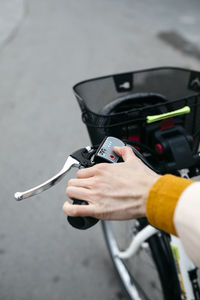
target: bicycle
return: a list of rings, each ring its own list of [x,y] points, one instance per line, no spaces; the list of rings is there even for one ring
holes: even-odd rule
[[[198,124],[198,117],[200,110],[200,88],[196,79],[200,78],[200,73],[179,68],[166,67],[105,76],[81,82],[74,86],[74,92],[81,109],[83,121],[86,125],[92,143],[92,147],[83,148],[70,155],[61,171],[56,175],[44,183],[32,189],[22,193],[15,193],[15,199],[21,200],[39,193],[57,183],[69,170],[72,166],[81,167],[87,167],[105,160],[112,162],[116,157],[109,145],[116,143],[119,145],[130,144],[133,150],[140,159],[150,167],[162,174],[170,173],[184,177],[193,177],[200,174],[199,139],[200,132]],[[122,222],[101,221],[106,243],[115,269],[121,282],[127,298],[131,300],[146,299],[171,299],[200,299],[200,290],[198,281],[197,269],[185,253],[179,239],[156,229],[149,225],[146,218]],[[96,224],[98,220],[89,217],[83,218],[74,218],[68,217],[69,224],[80,229],[86,229]],[[88,204],[83,201],[74,200],[74,204]],[[105,158],[105,147],[109,151]],[[113,136],[113,138],[105,139],[105,136]],[[177,151],[181,147],[182,151]]]
[[[99,144],[102,138],[110,135],[120,138],[142,152],[145,157],[161,174],[170,173],[188,178],[200,175],[199,155],[198,151],[200,131],[199,127],[200,99],[200,84],[199,86],[200,73],[180,68],[163,67],[106,76],[81,82],[74,86],[74,92],[82,112],[82,119],[86,126],[93,145]],[[131,300],[140,299],[200,299],[200,291],[197,272],[196,268],[185,253],[179,239],[157,230],[149,225],[146,218],[122,222],[102,221],[102,227],[107,247],[115,269],[121,282],[127,298]],[[181,153],[179,148],[183,149]]]

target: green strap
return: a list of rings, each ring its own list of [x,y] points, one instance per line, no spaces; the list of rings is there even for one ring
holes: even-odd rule
[[[148,124],[158,121],[168,118],[178,116],[183,114],[187,114],[191,111],[189,106],[186,106],[182,108],[171,112],[158,115],[148,116],[147,115],[146,120]]]

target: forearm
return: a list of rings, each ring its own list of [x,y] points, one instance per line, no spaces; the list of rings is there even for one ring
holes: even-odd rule
[[[176,207],[173,219],[179,238],[180,237],[186,251],[195,264],[200,268],[200,183],[196,182],[191,185],[184,191],[180,197]],[[189,206],[188,204],[189,201]]]
[[[193,181],[181,178],[171,175],[164,175],[152,186],[147,199],[146,208],[147,217],[150,223],[154,226],[169,233],[179,236],[187,253],[196,265],[200,266],[200,195],[200,183],[194,183]]]

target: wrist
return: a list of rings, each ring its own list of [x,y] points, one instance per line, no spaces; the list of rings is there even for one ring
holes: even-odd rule
[[[142,212],[143,216],[146,216],[147,212],[147,200],[149,196],[151,190],[154,185],[158,180],[158,179],[162,176],[155,173],[153,175],[148,177],[148,180],[146,184],[146,187],[144,195],[144,199],[142,208]]]
[[[150,190],[146,203],[146,215],[150,223],[154,226],[169,233],[176,235],[176,230],[174,226],[173,219],[175,209],[180,196],[187,186],[188,186],[194,182],[188,179],[182,178],[172,175],[166,174],[168,175],[161,176],[155,183]]]
[[[138,217],[145,217],[147,213],[147,200],[150,192],[152,188],[157,181],[157,180],[162,176],[155,173],[145,177],[145,182],[143,183],[141,195],[140,200],[140,205],[138,209]],[[134,215],[133,218],[135,217]]]

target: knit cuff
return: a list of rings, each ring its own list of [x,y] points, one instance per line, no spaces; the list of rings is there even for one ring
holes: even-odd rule
[[[182,192],[194,181],[183,178],[177,177],[173,175],[167,175],[161,176],[152,187],[149,193],[146,204],[146,212],[147,218],[150,224],[157,228],[167,232],[174,235],[177,235],[175,227],[173,221],[173,217],[176,205]]]

